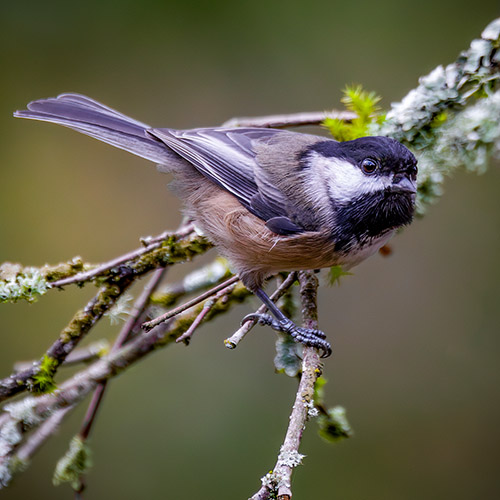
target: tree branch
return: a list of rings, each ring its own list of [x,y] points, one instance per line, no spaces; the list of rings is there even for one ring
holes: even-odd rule
[[[36,392],[43,392],[51,388],[53,384],[53,377],[60,365],[101,317],[114,305],[116,301],[134,280],[154,269],[190,259],[194,256],[207,250],[211,245],[207,241],[191,232],[186,235],[170,237],[164,245],[158,248],[148,249],[147,253],[138,252],[132,260],[128,260],[117,268],[111,268],[110,273],[100,291],[87,305],[83,310],[77,312],[71,321],[52,345],[40,361],[30,368],[20,373],[14,374],[0,381],[0,402],[29,388]]]
[[[257,320],[249,320],[244,323],[233,335],[224,341],[226,347],[230,349],[236,348],[250,330],[257,324]],[[294,284],[297,279],[297,272],[291,272],[283,282],[270,297],[273,302],[277,302],[290,288]],[[262,305],[257,309],[256,313],[259,314],[266,312],[268,308],[264,305]]]
[[[276,495],[279,500],[288,500],[292,497],[291,480],[293,469],[302,463],[304,456],[299,453],[299,447],[308,418],[317,414],[314,408],[314,389],[316,381],[320,374],[322,366],[318,350],[311,347],[304,347],[303,352],[302,372],[295,400],[289,420],[289,424],[283,444],[280,449],[277,462],[273,470],[262,478],[262,487],[256,494],[252,496],[250,500],[267,500],[271,494]],[[317,295],[318,281],[313,272],[300,272],[299,277],[303,319],[303,327],[308,328],[318,329],[317,312]]]
[[[103,274],[119,266],[128,262],[134,261],[141,257],[151,253],[152,251],[162,247],[168,241],[177,240],[185,238],[194,232],[192,224],[189,224],[174,233],[166,232],[159,236],[145,240],[146,246],[123,255],[111,260],[85,272],[51,282],[51,287],[60,287],[74,283],[81,283],[90,281],[94,278]]]
[[[156,270],[152,277],[135,303],[128,319],[125,323],[116,339],[111,351],[114,352],[122,346],[130,337],[134,329],[138,324],[149,302],[150,296],[157,288],[166,274],[167,268],[161,268]],[[105,392],[107,382],[106,381],[99,384],[95,391],[80,430],[79,435],[82,441],[85,441],[88,437],[99,407]]]
[[[53,388],[53,378],[59,366],[64,362],[66,358],[102,316],[107,311],[112,307],[118,298],[128,287],[131,283],[131,277],[127,276],[112,284],[103,285],[96,296],[91,300],[83,310],[78,311],[68,325],[64,328],[59,337],[48,349],[43,357],[31,367],[23,371],[12,375],[0,381],[0,402],[29,388],[34,392],[44,392]]]
[[[331,110],[333,111],[313,112],[305,112],[288,114],[272,115],[261,117],[240,117],[230,119],[223,124],[224,127],[251,127],[274,128],[283,128],[303,126],[314,125],[320,125],[326,118],[339,119],[345,121],[352,121],[357,115],[350,111],[341,111]]]
[[[144,323],[142,327],[147,331],[164,322],[182,312],[188,309],[209,297],[239,281],[239,276],[233,276],[224,282],[216,286],[204,293],[193,299],[158,317],[153,320]]]
[[[28,396],[17,402],[6,405],[3,409],[5,413],[0,415],[0,486],[9,484],[12,474],[19,471],[15,457],[15,451],[21,444],[26,434],[42,425],[55,411],[76,405],[100,384],[116,376],[156,349],[172,344],[198,316],[203,308],[203,304],[199,304],[188,311],[179,314],[173,319],[137,336],[121,347],[116,349],[64,382],[57,390],[37,397]],[[245,299],[250,293],[241,283],[237,283],[232,291],[216,302],[204,319],[209,320],[227,311],[232,305]],[[16,429],[12,439],[9,429]],[[39,439],[40,444],[44,441]]]

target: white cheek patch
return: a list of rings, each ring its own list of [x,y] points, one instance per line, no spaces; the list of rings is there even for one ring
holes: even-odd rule
[[[317,192],[321,189],[322,193],[326,190],[335,201],[341,202],[348,202],[362,195],[382,190],[391,185],[391,179],[386,176],[382,177],[375,175],[371,176],[363,173],[360,168],[344,160],[329,157],[325,157],[318,153],[314,152],[309,158],[309,164],[318,175],[314,175],[310,188]]]

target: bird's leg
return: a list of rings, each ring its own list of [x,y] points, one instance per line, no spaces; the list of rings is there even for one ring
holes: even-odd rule
[[[297,326],[294,322],[285,316],[269,297],[261,288],[257,288],[254,293],[265,305],[272,314],[263,314],[253,313],[243,317],[242,324],[253,319],[260,324],[269,326],[275,330],[291,335],[294,340],[308,346],[322,350],[322,357],[327,357],[331,355],[332,351],[330,343],[325,340],[326,336],[322,331],[314,329],[310,329]]]

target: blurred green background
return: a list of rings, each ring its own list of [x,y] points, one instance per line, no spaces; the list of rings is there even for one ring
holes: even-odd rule
[[[148,162],[60,127],[12,119],[11,113],[33,99],[74,91],[86,94],[152,125],[182,128],[219,124],[234,116],[336,108],[345,83],[360,83],[384,96],[383,106],[400,99],[434,66],[451,62],[499,11],[498,0],[388,1],[384,2],[284,1],[89,1],[81,2],[2,2],[0,8],[0,137],[1,145],[0,220],[1,234],[0,259],[38,265],[82,255],[88,261],[104,261],[138,246],[138,237],[177,227],[179,202],[166,191],[166,180]],[[500,172],[497,163],[482,177],[460,174],[446,184],[446,195],[427,215],[393,241],[395,253],[388,259],[376,256],[356,269],[340,286],[320,290],[320,324],[334,344],[334,355],[326,361],[327,403],[345,405],[356,436],[333,447],[318,439],[313,422],[307,429],[301,451],[308,456],[296,472],[293,487],[296,498],[369,499],[500,499],[500,369],[499,301],[500,265]],[[236,351],[225,350],[222,341],[237,328],[240,318],[257,305],[245,305],[199,330],[189,348],[179,345],[158,352],[112,382],[92,437],[94,463],[85,497],[95,499],[246,498],[260,487],[259,478],[273,466],[284,433],[296,386],[295,381],[273,373],[273,333],[257,328]],[[0,307],[1,342],[0,357],[1,377],[9,374],[14,361],[38,358],[72,316],[93,295],[91,287],[50,293],[34,305],[11,304]],[[84,405],[72,415],[2,498],[72,498],[69,486],[52,487],[52,470],[81,422]],[[89,335],[91,341],[117,333],[107,320]],[[169,276],[177,279],[185,269],[178,269]]]

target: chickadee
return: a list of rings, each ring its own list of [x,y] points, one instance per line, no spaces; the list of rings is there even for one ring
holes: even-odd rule
[[[173,173],[175,189],[187,208],[187,213],[234,266],[245,286],[257,295],[273,315],[248,315],[244,320],[255,319],[277,330],[288,333],[297,341],[321,349],[323,356],[331,355],[331,348],[322,331],[298,327],[279,310],[262,289],[265,278],[280,271],[316,269],[339,265],[349,269],[382,248],[398,227],[411,223],[415,205],[417,169],[415,156],[397,141],[386,137],[365,137],[343,143],[319,136],[267,128],[203,128],[188,130],[152,128],[82,95],[63,94],[55,98],[32,101],[27,110],[17,111],[14,116],[60,124],[157,163],[160,171]]]

